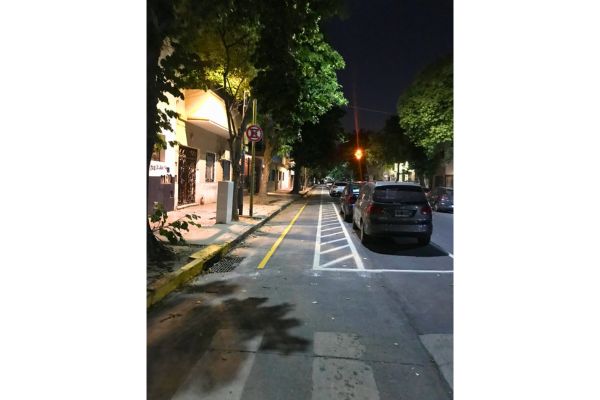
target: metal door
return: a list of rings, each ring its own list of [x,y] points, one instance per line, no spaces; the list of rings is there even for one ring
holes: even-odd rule
[[[178,205],[194,203],[195,199],[196,164],[197,160],[197,150],[192,148],[179,145],[179,152],[178,175]]]

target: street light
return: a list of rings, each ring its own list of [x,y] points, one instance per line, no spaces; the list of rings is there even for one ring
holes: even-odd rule
[[[358,162],[359,172],[359,180],[362,181],[363,179],[362,174],[362,170],[361,159],[363,156],[363,150],[359,148],[355,151],[354,155]]]

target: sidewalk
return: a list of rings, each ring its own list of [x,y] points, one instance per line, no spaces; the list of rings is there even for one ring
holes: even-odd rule
[[[157,303],[168,294],[199,274],[203,272],[206,264],[223,256],[235,245],[244,240],[248,235],[256,230],[270,219],[295,201],[308,193],[313,187],[300,191],[301,195],[292,194],[288,191],[268,192],[268,204],[257,204],[259,196],[254,196],[253,207],[253,217],[249,217],[249,196],[244,196],[244,203],[243,212],[238,221],[233,221],[229,224],[216,224],[216,203],[201,205],[196,205],[173,211],[168,212],[168,222],[172,222],[182,218],[187,214],[195,214],[201,218],[197,221],[202,225],[200,229],[191,225],[188,232],[183,231],[182,235],[187,242],[187,246],[172,246],[178,256],[176,260],[158,263],[149,263],[147,267],[147,307]]]

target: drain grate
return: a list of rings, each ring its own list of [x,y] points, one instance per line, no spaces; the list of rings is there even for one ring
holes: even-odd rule
[[[217,262],[206,271],[209,273],[218,273],[231,272],[240,264],[244,257],[228,256],[223,258]]]

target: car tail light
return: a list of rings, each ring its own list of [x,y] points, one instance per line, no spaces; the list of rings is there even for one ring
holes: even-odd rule
[[[430,215],[432,214],[432,210],[430,206],[427,204],[421,208],[421,214],[426,215]]]
[[[356,201],[357,197],[353,195],[348,195],[346,199],[349,204],[354,204]]]
[[[366,213],[370,215],[375,214],[381,214],[384,212],[384,208],[380,206],[372,204],[371,204],[365,209]]]

